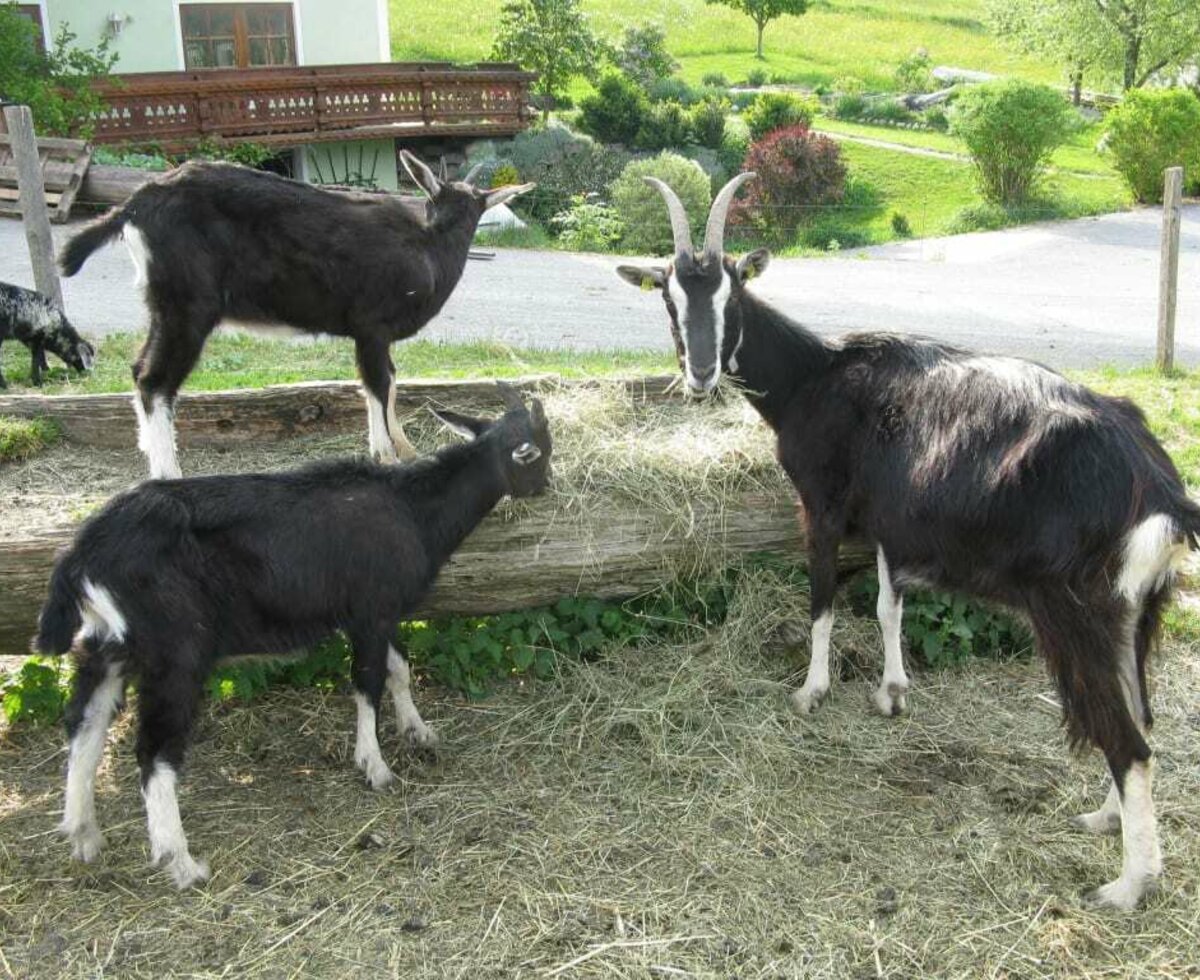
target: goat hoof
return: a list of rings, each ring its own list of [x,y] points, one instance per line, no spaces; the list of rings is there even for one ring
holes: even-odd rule
[[[1075,828],[1091,834],[1100,835],[1108,835],[1118,833],[1121,828],[1121,818],[1119,813],[1098,810],[1093,812],[1081,814],[1071,818],[1070,823]]]
[[[874,694],[872,700],[877,710],[885,717],[896,717],[904,713],[907,709],[907,696],[908,688],[907,684],[896,682],[881,684]]]
[[[176,887],[181,891],[202,884],[210,878],[210,870],[206,861],[197,861],[186,852],[171,859],[167,868]]]
[[[385,789],[395,781],[395,775],[386,764],[368,766],[365,773],[367,781],[371,789],[375,791],[380,791]]]
[[[1098,909],[1109,908],[1125,911],[1135,910],[1143,898],[1153,893],[1158,886],[1155,878],[1137,878],[1127,879],[1122,877],[1097,888],[1083,896],[1083,903],[1087,908]]]
[[[432,752],[439,748],[440,740],[435,731],[423,722],[418,724],[411,724],[404,729],[403,733],[412,748]]]
[[[68,837],[72,844],[72,858],[83,863],[91,863],[99,855],[104,843],[103,837],[98,827],[93,825],[71,830],[61,828]]]
[[[792,707],[800,714],[809,715],[827,698],[830,690],[828,686],[820,686],[810,689],[806,687],[794,692],[791,696]]]

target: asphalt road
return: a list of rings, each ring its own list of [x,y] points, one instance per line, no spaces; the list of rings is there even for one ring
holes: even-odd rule
[[[991,352],[1029,356],[1057,367],[1143,364],[1153,360],[1156,334],[1160,213],[1151,208],[1097,218],[1043,224],[1012,230],[894,244],[823,258],[776,260],[752,288],[823,335],[866,329],[920,333]],[[665,314],[658,296],[631,288],[613,274],[618,258],[555,252],[501,251],[492,261],[470,261],[455,295],[422,336],[440,340],[495,339],[515,345],[575,349],[668,347]],[[68,313],[81,331],[91,334],[144,330],[146,317],[126,250],[119,243],[97,252],[78,276],[63,282]],[[1200,204],[1185,208],[1177,328],[1177,359],[1185,365],[1200,365]],[[20,223],[0,220],[0,280],[33,285]],[[55,228],[59,244],[71,229]]]

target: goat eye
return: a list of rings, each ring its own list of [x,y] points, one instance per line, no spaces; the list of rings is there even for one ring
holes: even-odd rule
[[[541,449],[532,443],[526,442],[518,446],[512,453],[512,459],[519,465],[527,465],[539,459],[542,455]]]

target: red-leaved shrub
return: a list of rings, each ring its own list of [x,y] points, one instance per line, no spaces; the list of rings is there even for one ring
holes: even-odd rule
[[[821,206],[840,204],[844,196],[847,171],[837,143],[828,137],[812,133],[806,125],[796,125],[775,130],[750,146],[743,169],[757,173],[757,179],[748,184],[745,198],[737,202],[733,213],[738,221],[752,225],[771,241],[791,242],[800,226],[818,216]]]

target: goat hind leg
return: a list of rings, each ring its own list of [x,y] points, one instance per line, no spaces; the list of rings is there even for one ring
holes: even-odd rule
[[[815,522],[810,522],[809,561],[811,580],[811,658],[804,685],[791,695],[792,705],[800,714],[809,714],[826,698],[830,690],[830,671],[829,666],[833,613],[833,601],[836,588],[836,565],[838,540],[836,536],[815,527]]]
[[[417,455],[416,450],[408,440],[401,424],[396,417],[395,411],[396,393],[394,377],[389,381],[386,415],[388,431],[397,455],[399,459],[414,459]]]
[[[383,758],[378,740],[378,712],[387,678],[389,648],[386,635],[351,631],[351,640],[353,651],[353,674],[357,720],[354,758],[356,764],[364,773],[371,788],[379,791],[394,781],[394,774]]]

